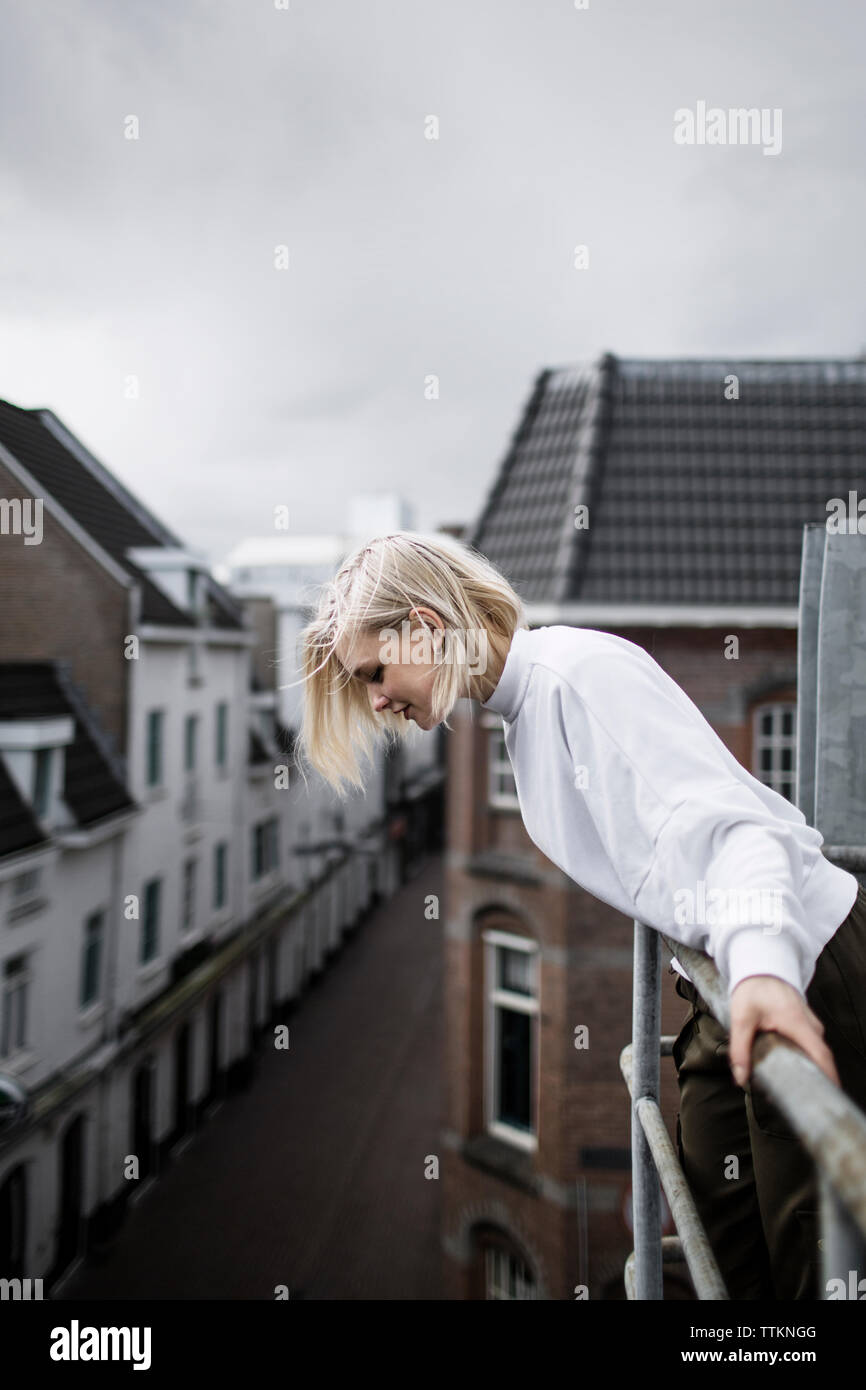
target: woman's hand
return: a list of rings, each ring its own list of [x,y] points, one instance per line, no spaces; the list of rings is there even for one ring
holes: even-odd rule
[[[750,1075],[751,1046],[756,1031],[775,1031],[788,1037],[800,1046],[828,1078],[841,1088],[832,1053],[823,1040],[824,1026],[808,1005],[803,995],[786,981],[771,975],[755,975],[740,981],[730,996],[731,1027],[730,1031],[729,1058],[735,1081],[743,1088]]]

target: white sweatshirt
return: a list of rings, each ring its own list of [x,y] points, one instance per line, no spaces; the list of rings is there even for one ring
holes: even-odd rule
[[[851,910],[858,891],[858,879],[822,855],[823,837],[786,798],[757,780],[734,757],[689,697],[643,648],[619,636],[592,629],[555,625],[515,631],[497,687],[482,707],[501,716],[525,829],[540,850],[581,887],[621,912],[711,955],[731,992],[744,977],[759,974],[778,976],[805,994],[821,950]],[[688,979],[687,971],[674,959],[675,968]]]

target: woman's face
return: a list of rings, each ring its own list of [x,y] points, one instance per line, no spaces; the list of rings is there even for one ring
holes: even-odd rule
[[[390,712],[412,721],[425,731],[433,728],[442,720],[434,721],[431,712],[432,687],[438,666],[433,657],[432,640],[403,642],[399,633],[387,640],[387,635],[392,629],[381,635],[375,631],[359,634],[351,651],[336,653],[342,664],[358,681],[366,686],[372,710],[376,713]],[[428,629],[445,631],[443,621],[432,609],[416,607],[410,614],[410,636],[424,632],[418,617],[423,616]]]

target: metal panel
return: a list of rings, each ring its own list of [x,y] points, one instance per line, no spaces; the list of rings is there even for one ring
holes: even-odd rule
[[[815,785],[815,824],[827,841],[850,846],[866,844],[866,535],[828,533],[825,540],[819,615],[817,679],[817,727]]]
[[[827,531],[824,523],[809,523],[803,527],[803,536],[800,583],[797,665],[798,673],[797,708],[797,806],[803,813],[809,825],[815,827],[815,770],[817,710],[816,703],[819,610],[825,546]]]

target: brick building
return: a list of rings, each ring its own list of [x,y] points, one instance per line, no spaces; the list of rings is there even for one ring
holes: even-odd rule
[[[531,626],[567,624],[612,632],[644,647],[689,695],[734,755],[757,777],[795,801],[797,611],[803,524],[827,521],[831,503],[863,485],[866,361],[635,360],[605,354],[592,365],[541,371],[481,514],[464,537],[504,573],[523,598]],[[630,1249],[630,1106],[618,1056],[631,1037],[633,922],[584,891],[541,854],[523,829],[499,718],[464,700],[455,717],[448,752],[446,978],[446,1110],[443,1132],[443,1261],[446,1298],[575,1298],[583,1285],[592,1299],[624,1298],[622,1268]],[[662,974],[662,1033],[677,1034],[687,1011],[667,967]],[[673,1061],[665,1057],[661,1070],[661,1106],[673,1139],[678,1097]],[[666,1298],[692,1297],[686,1266],[665,1266]]]

